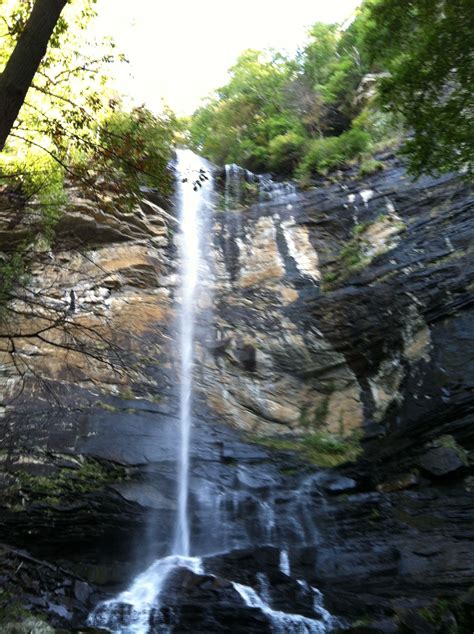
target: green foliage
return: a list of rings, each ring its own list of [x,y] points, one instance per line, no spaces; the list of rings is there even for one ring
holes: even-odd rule
[[[53,634],[57,631],[37,616],[31,618],[29,611],[22,607],[21,603],[17,601],[15,611],[18,616],[16,617],[22,620],[18,622],[6,622],[2,629],[2,634]],[[8,616],[8,610],[6,614]]]
[[[321,401],[314,413],[314,425],[319,426],[324,425],[329,412],[329,408],[330,398],[327,394]]]
[[[326,103],[335,105],[337,109],[346,115],[349,119],[357,113],[357,107],[355,104],[355,94],[360,81],[363,76],[353,59],[343,57],[336,62],[333,67],[332,72],[326,84],[321,87],[321,93]]]
[[[325,173],[330,169],[342,164],[343,158],[340,149],[340,145],[337,137],[330,137],[313,140],[310,144],[307,153],[298,168],[297,175],[301,180],[314,174],[321,174]]]
[[[401,3],[396,0],[368,0],[365,5],[367,27],[364,33],[364,44],[373,62],[389,72],[380,82],[379,89],[380,102],[391,112],[402,116],[412,135],[405,144],[403,152],[408,158],[412,173],[419,176],[423,171],[436,172],[463,169],[472,175],[474,160],[474,138],[472,131],[474,124],[473,94],[474,90],[474,5],[471,0],[411,0]]]
[[[31,232],[38,241],[39,234],[48,242],[52,240],[55,225],[60,216],[61,206],[65,203],[64,182],[64,168],[49,155],[44,153],[41,149],[26,145],[0,154],[0,184],[17,193],[22,199],[22,206],[28,202],[28,211],[30,218],[25,223],[31,227]]]
[[[85,0],[84,2],[68,4],[56,27],[43,60],[4,150],[0,155],[0,190],[3,194],[5,203],[11,203],[12,226],[20,224],[23,230],[15,232],[16,242],[2,245],[4,253],[0,253],[0,305],[4,307],[17,283],[24,279],[27,269],[27,261],[32,251],[47,248],[53,239],[55,227],[65,200],[64,181],[70,154],[76,145],[82,130],[86,129],[85,136],[90,135],[91,123],[104,101],[98,89],[104,86],[102,68],[106,55],[98,48],[98,58],[94,60],[81,52],[85,29],[94,13],[93,6],[96,0]],[[33,5],[32,0],[21,0],[15,3],[1,3],[2,38],[0,42],[0,67],[6,63],[20,34],[23,30]],[[86,106],[92,111],[86,116]]]
[[[2,632],[4,625],[6,629],[6,624],[10,622],[17,622],[28,618],[31,614],[25,608],[11,593],[4,589],[0,589],[0,623],[2,626]]]
[[[300,453],[304,459],[313,464],[322,467],[333,467],[354,460],[360,455],[361,449],[358,437],[355,435],[349,438],[344,438],[327,432],[321,431],[322,432],[312,433],[299,438],[257,437],[249,438],[254,442],[279,451],[296,451]]]
[[[0,624],[2,634],[54,634],[55,630],[46,623],[43,616],[36,615],[32,616],[31,608],[27,609],[23,603],[18,599],[17,594],[4,587],[0,589]]]
[[[23,248],[17,247],[11,254],[2,254],[2,258],[0,261],[0,324],[3,317],[2,312],[7,302],[11,299],[11,295],[15,286],[26,276],[26,269]]]
[[[269,171],[289,176],[297,167],[297,173],[304,180],[317,173],[324,173],[357,156],[368,147],[371,133],[360,125],[351,126],[351,119],[359,114],[362,106],[357,105],[355,94],[361,79],[368,66],[360,46],[361,35],[357,20],[344,32],[337,25],[316,23],[309,31],[309,42],[293,61],[273,51],[245,51],[230,70],[230,79],[191,119],[189,127],[192,146],[217,163],[238,163],[253,170]]]
[[[16,233],[16,240],[3,245],[4,252],[0,254],[0,323],[4,318],[4,310],[16,286],[27,282],[29,252],[34,249],[41,250],[47,249],[53,238],[55,226],[60,216],[61,208],[65,201],[64,186],[64,169],[48,155],[38,149],[25,146],[14,152],[3,152],[0,156],[0,191],[16,201],[12,206],[12,221],[21,223],[23,230]]]
[[[86,493],[95,491],[108,484],[125,479],[125,472],[123,468],[102,463],[89,459],[81,464],[77,469],[69,468],[61,469],[57,474],[50,476],[37,476],[22,472],[18,473],[19,488],[35,498],[40,498],[47,504],[59,504],[64,496],[73,496],[79,493]]]
[[[366,152],[370,145],[370,138],[369,134],[359,129],[353,129],[337,137],[330,137],[317,139],[311,142],[307,153],[297,169],[297,176],[302,180],[314,174],[325,174],[329,171],[342,165]]]
[[[34,251],[46,249],[53,242],[55,227],[66,199],[65,178],[85,188],[91,188],[99,205],[105,200],[97,183],[109,179],[118,192],[114,202],[130,209],[139,195],[140,184],[158,187],[165,196],[170,192],[172,179],[167,166],[172,154],[174,118],[168,111],[157,118],[143,108],[127,113],[119,111],[119,102],[108,87],[106,68],[108,64],[123,57],[114,53],[114,43],[106,41],[93,47],[87,45],[86,31],[94,12],[95,0],[85,0],[79,3],[68,3],[56,27],[43,60],[4,150],[0,155],[0,190],[11,207],[9,212],[16,227],[15,242],[1,246],[5,253],[0,253],[0,306],[5,307],[15,286],[23,279],[27,271],[27,263]],[[31,11],[32,0],[21,0],[15,3],[0,3],[0,17],[4,31],[0,44],[0,66],[7,61]]]
[[[310,29],[308,33],[310,40],[304,50],[299,56],[304,76],[310,85],[316,90],[320,88],[326,84],[333,71],[333,67],[337,57],[337,48],[339,36],[339,31],[337,25],[333,24],[327,24],[316,22]]]
[[[341,153],[345,160],[356,158],[369,149],[371,142],[370,135],[366,132],[355,127],[338,137],[338,141]]]
[[[107,74],[104,67],[122,56],[114,54],[114,44],[107,39],[92,46],[87,46],[87,29],[91,19],[95,16],[94,5],[96,0],[85,0],[80,3],[68,3],[63,11],[49,42],[47,51],[31,86],[9,140],[10,148],[14,150],[25,145],[40,148],[60,161],[65,161],[73,147],[79,143],[83,134],[87,137],[100,112],[107,107],[111,95],[107,89]],[[11,9],[11,3],[0,6],[0,18],[5,32],[0,44],[0,61],[3,66],[14,48],[18,36],[23,30],[33,4],[30,0],[21,0]]]
[[[345,267],[349,269],[353,269],[359,265],[363,259],[360,246],[357,241],[351,241],[342,249],[339,255],[340,258]]]
[[[300,56],[303,75],[313,88],[315,92],[321,95],[325,104],[329,104],[350,120],[358,111],[355,94],[361,80],[365,73],[369,71],[369,66],[363,54],[360,44],[360,33],[363,20],[360,15],[344,32],[336,25],[329,25],[317,23],[309,30],[310,41]]]
[[[362,110],[353,120],[352,124],[354,128],[360,129],[366,132],[370,135],[371,140],[374,144],[391,139],[400,143],[403,132],[403,125],[400,117],[388,112],[380,110],[376,105],[376,100],[370,99]]]
[[[324,274],[322,281],[322,285],[321,286],[323,291],[328,290],[332,283],[336,281],[338,277],[338,272],[334,271],[329,271]]]
[[[101,170],[101,181],[110,177],[121,186],[124,200],[128,191],[130,201],[136,197],[140,183],[160,188],[164,194],[169,193],[171,186],[171,177],[167,169],[176,122],[173,115],[167,111],[157,118],[144,108],[138,108],[129,113],[121,112],[120,101],[108,86],[107,65],[115,61],[124,61],[123,56],[116,53],[114,43],[106,37],[101,43],[87,41],[87,28],[95,13],[94,8],[95,0],[86,0],[80,3],[68,3],[57,25],[48,47],[47,53],[35,77],[8,143],[7,150],[14,160],[21,161],[26,152],[44,153],[49,163],[55,161],[62,169],[25,164],[23,171],[29,180],[34,180],[37,175],[48,174],[43,183],[32,183],[35,187],[40,184],[45,199],[37,201],[50,209],[61,202],[61,180],[64,173],[71,179],[93,188]],[[19,33],[23,30],[32,5],[31,0],[22,0],[11,12],[5,5],[0,8],[0,15],[7,32],[0,45],[0,59],[5,62],[12,50]],[[28,184],[25,180],[21,183],[23,196],[29,197]],[[58,193],[58,200],[52,201],[53,189]],[[44,186],[49,181],[49,192]]]
[[[192,146],[217,163],[237,163],[254,170],[267,170],[270,159],[269,143],[277,137],[291,133],[297,134],[302,132],[302,126],[296,114],[287,106],[285,88],[294,75],[294,65],[281,54],[271,51],[263,52],[250,49],[242,54],[230,71],[230,81],[217,91],[215,95],[193,115],[189,129]]]
[[[230,81],[191,117],[189,125],[190,137],[193,147],[217,163],[238,163],[253,170],[270,171],[287,176],[295,172],[303,183],[315,174],[325,173],[357,157],[368,149],[371,144],[394,134],[392,117],[378,111],[377,106],[357,93],[363,75],[372,70],[364,46],[364,34],[367,28],[367,10],[363,10],[345,31],[337,25],[315,24],[310,30],[308,43],[293,60],[273,51],[245,51],[230,71]]]
[[[339,253],[337,259],[331,263],[331,269],[324,272],[321,287],[323,291],[329,291],[352,275],[359,272],[365,268],[376,258],[392,248],[389,240],[375,241],[368,230],[375,225],[375,231],[388,229],[392,237],[407,230],[404,222],[389,214],[382,213],[372,223],[363,223],[355,225],[352,230],[352,236],[346,243]]]
[[[366,0],[359,9],[355,19],[344,31],[337,25],[314,24],[308,32],[309,40],[293,61],[273,52],[246,51],[231,70],[230,82],[218,91],[209,102],[195,113],[190,122],[190,136],[195,147],[218,163],[235,162],[255,170],[270,170],[287,175],[298,165],[297,174],[304,183],[314,174],[326,172],[356,157],[368,147],[390,140],[391,146],[399,145],[407,130],[412,133],[403,147],[413,174],[460,169],[472,173],[474,149],[472,95],[474,91],[474,6],[471,0],[411,0],[401,3],[396,0]],[[362,176],[376,167],[368,164],[362,168]]]
[[[370,158],[363,161],[360,166],[358,173],[359,177],[369,176],[374,174],[384,169],[384,164],[380,161]]]
[[[162,195],[170,195],[173,185],[173,176],[168,166],[173,154],[173,144],[176,121],[172,112],[166,112],[159,116],[154,115],[144,107],[138,107],[129,112],[119,111],[114,112],[107,117],[99,128],[99,142],[94,146],[93,161],[94,169],[103,177],[119,182],[123,200],[132,203],[139,194],[140,185],[160,188]]]
[[[356,439],[346,439],[324,432],[319,432],[306,436],[303,440],[303,453],[312,463],[320,466],[329,467],[335,466],[355,459],[360,454],[360,445]]]
[[[369,223],[360,223],[355,226],[353,230],[353,234],[356,236],[360,235],[366,232],[370,225]]]
[[[274,137],[269,144],[269,164],[272,171],[282,174],[290,174],[292,173],[304,154],[306,143],[306,139],[302,136],[294,132],[291,132]]]

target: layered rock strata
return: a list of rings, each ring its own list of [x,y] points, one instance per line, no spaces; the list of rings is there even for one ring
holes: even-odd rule
[[[209,245],[208,287],[203,296],[195,380],[199,396],[196,406],[191,503],[197,543],[207,551],[204,514],[214,514],[229,529],[219,545],[228,551],[244,542],[250,549],[269,542],[279,550],[287,546],[291,575],[321,589],[333,613],[380,623],[368,631],[446,632],[453,622],[461,633],[472,615],[469,589],[474,583],[472,490],[474,386],[472,310],[474,300],[472,194],[467,182],[454,176],[410,182],[398,160],[385,155],[383,172],[359,179],[353,170],[302,194],[284,190],[281,196],[247,208],[216,210]],[[15,352],[27,371],[19,373],[9,354],[2,356],[1,488],[0,540],[3,544],[1,573],[8,595],[0,595],[5,624],[19,619],[18,612],[8,612],[12,592],[25,609],[44,616],[55,627],[71,628],[84,622],[85,611],[108,593],[123,587],[150,558],[163,553],[174,519],[175,470],[173,442],[176,419],[176,361],[174,349],[177,226],[172,214],[147,201],[132,214],[100,208],[73,190],[59,229],[57,246],[40,254],[29,285],[42,306],[30,316],[21,297]],[[329,473],[305,465],[296,453],[277,454],[248,440],[275,438],[298,445],[317,433],[362,439],[364,453],[357,463]],[[50,319],[55,310],[66,314],[68,329],[55,328],[48,343],[27,335]],[[89,356],[70,343],[93,331]],[[14,243],[7,215],[0,218],[0,237]],[[222,562],[208,572],[225,578]],[[211,510],[202,499],[216,499]],[[113,359],[117,371],[112,371],[106,360]],[[138,546],[151,543],[150,553]]]

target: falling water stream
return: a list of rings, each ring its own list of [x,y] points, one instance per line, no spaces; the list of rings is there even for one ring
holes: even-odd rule
[[[190,436],[192,419],[192,384],[194,353],[194,333],[196,294],[200,264],[200,224],[199,210],[206,198],[204,194],[199,195],[195,189],[202,187],[199,177],[203,172],[203,161],[189,150],[178,150],[177,170],[180,182],[180,223],[182,230],[181,258],[182,266],[181,277],[182,281],[181,290],[182,294],[179,324],[179,347],[181,364],[180,401],[180,434],[178,468],[178,511],[173,550],[173,554],[188,557],[190,552],[190,531],[188,513]]]
[[[186,568],[196,574],[204,574],[203,558],[193,556],[192,529],[189,515],[190,455],[193,403],[193,374],[196,321],[200,287],[200,271],[204,270],[203,242],[202,238],[206,220],[212,214],[213,180],[209,164],[189,150],[178,150],[176,166],[177,188],[177,207],[180,224],[179,245],[181,268],[181,284],[177,294],[178,316],[176,347],[179,353],[180,379],[179,402],[179,437],[176,460],[177,464],[176,518],[174,532],[170,539],[171,546],[169,555],[157,560],[134,579],[128,588],[110,600],[100,603],[89,616],[88,624],[118,634],[147,634],[151,632],[173,632],[172,627],[164,626],[159,617],[160,597],[171,574],[178,568]],[[314,610],[318,617],[313,619],[272,609],[265,591],[258,593],[254,588],[238,583],[231,584],[248,608],[258,608],[265,614],[274,632],[285,634],[314,633],[319,634],[329,631],[332,617],[322,606],[320,592],[308,586],[306,590],[314,596]],[[264,514],[263,540],[270,543],[275,521],[272,503],[260,501],[260,509]],[[226,202],[239,193],[241,176],[236,165],[227,170]],[[280,559],[280,570],[285,576],[290,574],[288,553],[282,548]],[[280,185],[277,189],[283,195],[293,194]],[[224,526],[214,526],[216,532],[225,532]],[[265,575],[261,574],[262,588],[267,584]],[[270,188],[266,179],[261,187]],[[228,186],[232,187],[232,196],[229,195]],[[155,626],[149,626],[154,619]],[[216,544],[220,538],[216,534]]]
[[[160,594],[170,573],[178,567],[185,567],[197,573],[202,573],[200,558],[190,556],[190,525],[188,511],[189,486],[190,438],[192,422],[192,407],[194,348],[195,310],[200,264],[200,234],[202,226],[203,210],[209,203],[209,186],[202,190],[203,176],[210,180],[205,161],[189,150],[177,150],[176,172],[177,186],[177,204],[181,241],[179,246],[181,270],[180,304],[178,330],[178,345],[180,366],[179,417],[179,440],[177,444],[177,511],[172,551],[170,555],[156,561],[146,570],[135,578],[130,587],[113,599],[99,604],[89,618],[91,625],[107,628],[118,634],[146,634],[149,630],[149,614],[158,607]],[[124,615],[124,604],[130,607]]]

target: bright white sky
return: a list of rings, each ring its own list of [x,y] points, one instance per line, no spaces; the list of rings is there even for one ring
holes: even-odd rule
[[[163,2],[156,0],[98,0],[97,9],[99,15],[93,31],[96,36],[111,35],[130,62],[127,70],[118,74],[116,83],[122,92],[130,94],[136,104],[146,103],[152,110],[159,110],[163,99],[179,114],[190,114],[199,104],[201,98],[225,83],[227,70],[244,49],[272,47],[292,52],[303,43],[308,26],[317,21],[341,23],[350,17],[361,0],[238,0],[234,3],[215,0],[170,0]]]

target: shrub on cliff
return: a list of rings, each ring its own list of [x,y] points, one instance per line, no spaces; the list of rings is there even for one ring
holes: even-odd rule
[[[250,49],[243,52],[229,71],[230,78],[227,84],[219,89],[192,117],[189,128],[192,147],[217,163],[236,163],[255,171],[268,171],[271,158],[270,143],[279,136],[290,134],[298,135],[303,134],[303,126],[298,115],[288,104],[288,97],[286,89],[296,74],[294,64],[282,54],[274,51],[261,51]]]
[[[310,144],[308,151],[299,165],[296,172],[299,179],[303,181],[315,174],[324,174],[333,169],[341,166],[365,152],[369,147],[371,139],[368,133],[359,129],[353,129],[337,137],[330,137],[313,140]]]
[[[271,169],[276,172],[282,174],[292,174],[296,166],[303,157],[307,141],[304,137],[293,132],[277,136],[270,141],[269,146],[269,160]]]

